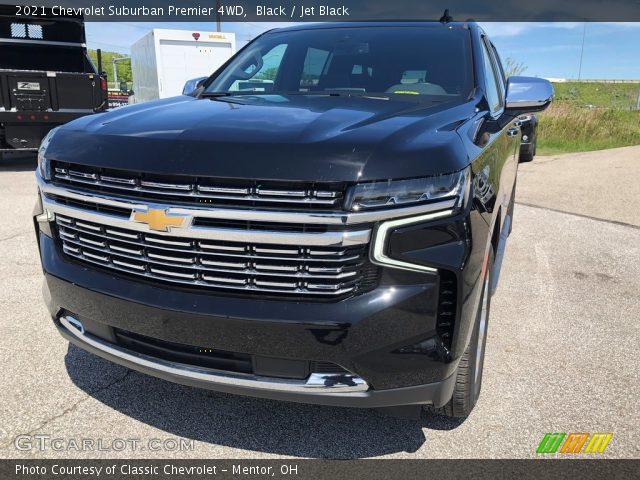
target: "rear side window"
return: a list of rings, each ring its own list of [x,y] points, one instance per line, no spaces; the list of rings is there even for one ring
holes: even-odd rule
[[[501,84],[497,77],[491,57],[486,45],[483,41],[483,58],[485,74],[485,88],[490,110],[492,113],[496,113],[502,109],[502,96],[500,92],[501,88]]]
[[[303,70],[300,82],[301,89],[317,86],[322,75],[328,63],[330,52],[327,50],[315,48],[308,48],[305,56]]]

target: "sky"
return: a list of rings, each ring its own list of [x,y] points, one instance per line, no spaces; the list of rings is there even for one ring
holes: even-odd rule
[[[575,79],[579,77],[583,79],[601,79],[640,80],[640,23],[550,23],[481,23],[496,46],[503,60],[510,57],[526,66],[525,75],[553,78]],[[198,31],[215,31],[215,23],[166,22],[162,23],[106,22],[87,22],[86,27],[88,47],[128,54],[131,45],[153,28],[165,28]],[[222,31],[236,33],[238,49],[262,31],[287,25],[286,23],[256,23],[252,22],[232,23],[222,23]],[[581,71],[580,60],[584,33],[584,46]]]

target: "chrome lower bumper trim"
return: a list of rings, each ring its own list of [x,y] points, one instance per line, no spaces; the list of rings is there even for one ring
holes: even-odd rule
[[[109,343],[85,332],[81,322],[72,316],[61,316],[59,320],[63,328],[78,340],[110,356],[116,357],[144,368],[171,375],[177,379],[193,380],[210,383],[212,385],[225,385],[271,391],[316,394],[320,393],[345,394],[368,391],[370,386],[361,378],[354,375],[312,373],[307,380],[290,380],[214,370],[193,366],[188,366],[167,361],[128,350]]]

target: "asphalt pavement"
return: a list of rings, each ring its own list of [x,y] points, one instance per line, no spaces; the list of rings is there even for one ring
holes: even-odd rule
[[[623,149],[543,158],[521,165],[514,221],[498,290],[492,301],[482,395],[472,415],[463,422],[428,415],[419,420],[397,419],[374,411],[313,406],[240,397],[176,385],[119,367],[67,344],[54,329],[41,300],[42,278],[30,214],[35,201],[34,158],[8,159],[0,164],[0,189],[4,216],[0,224],[0,302],[5,310],[0,326],[0,349],[3,359],[0,377],[0,457],[5,458],[168,458],[254,458],[299,457],[350,458],[533,458],[538,444],[546,432],[613,432],[605,457],[640,457],[640,389],[638,357],[640,322],[640,231],[638,174],[640,170],[640,146]]]

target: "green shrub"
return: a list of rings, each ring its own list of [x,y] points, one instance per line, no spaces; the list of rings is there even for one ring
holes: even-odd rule
[[[612,108],[588,108],[568,100],[556,99],[546,112],[539,114],[538,139],[538,154],[548,154],[595,150],[635,145],[640,145],[640,111],[635,111]]]

